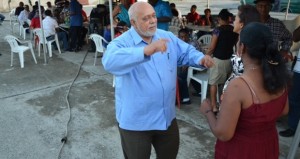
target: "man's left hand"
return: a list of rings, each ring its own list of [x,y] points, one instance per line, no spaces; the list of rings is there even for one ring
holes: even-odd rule
[[[214,65],[214,61],[212,57],[208,55],[205,55],[200,61],[200,65],[202,65],[208,68],[213,66]]]

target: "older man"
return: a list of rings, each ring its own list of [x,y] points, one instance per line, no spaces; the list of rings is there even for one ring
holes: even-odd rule
[[[279,47],[281,53],[286,59],[287,61],[289,51],[292,44],[292,36],[283,23],[279,19],[273,18],[269,15],[269,13],[272,7],[272,3],[274,3],[274,0],[255,0],[254,2],[259,13],[260,13],[261,21],[263,23],[269,27],[273,35],[273,41],[274,45],[280,46]]]
[[[117,38],[110,42],[102,60],[105,69],[116,76],[115,96],[116,100],[116,116],[118,123],[122,146],[125,158],[138,159],[150,158],[151,150],[151,144],[154,147],[158,158],[162,158],[175,159],[177,155],[179,146],[179,133],[177,123],[175,116],[175,98],[177,66],[186,65],[202,66],[209,67],[213,65],[212,58],[198,51],[192,46],[184,42],[178,38],[172,33],[157,28],[157,20],[155,11],[151,5],[145,2],[136,2],[130,8],[128,12],[132,28]]]

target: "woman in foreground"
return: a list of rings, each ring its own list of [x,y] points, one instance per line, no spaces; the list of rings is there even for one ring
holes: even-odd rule
[[[217,138],[215,149],[215,159],[223,158],[234,159],[240,158],[245,159],[278,159],[279,155],[279,150],[278,137],[276,127],[276,119],[282,115],[287,114],[288,110],[287,89],[286,91],[289,78],[288,72],[281,56],[278,52],[276,48],[272,48],[272,34],[268,27],[260,23],[252,22],[245,26],[240,33],[240,40],[237,45],[237,51],[243,60],[244,68],[244,72],[241,76],[231,80],[224,94],[220,111],[217,117],[215,116],[208,100],[206,100],[201,104],[200,111],[207,119],[212,132]]]

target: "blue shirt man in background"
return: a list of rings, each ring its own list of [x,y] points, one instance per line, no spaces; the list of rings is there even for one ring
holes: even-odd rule
[[[71,35],[70,49],[67,51],[71,51],[71,52],[80,50],[80,41],[78,37],[79,37],[80,33],[83,23],[83,18],[81,12],[82,7],[81,7],[80,3],[76,0],[71,0],[70,5],[70,37]]]
[[[152,6],[145,2],[136,2],[130,7],[128,12],[131,24],[131,29],[124,33],[110,42],[104,55],[102,61],[105,70],[115,75],[115,85],[116,115],[118,123],[123,151],[125,158],[135,159],[150,158],[151,150],[151,144],[154,147],[158,158],[166,158],[175,159],[177,155],[179,146],[179,132],[175,115],[176,114],[175,101],[177,66],[185,65],[202,66],[209,67],[213,65],[212,57],[204,55],[192,46],[184,42],[178,38],[172,33],[157,28],[157,21],[156,14]]]
[[[171,9],[168,3],[161,0],[148,0],[149,3],[153,6],[156,13],[157,21],[157,28],[168,31],[169,23],[170,22],[171,22],[173,16],[171,10]]]

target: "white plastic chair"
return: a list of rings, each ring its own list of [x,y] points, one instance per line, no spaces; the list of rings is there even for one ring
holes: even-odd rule
[[[61,55],[60,45],[59,43],[57,34],[55,34],[55,38],[52,40],[46,40],[46,36],[43,41],[43,38],[42,31],[39,27],[38,29],[34,29],[33,32],[34,34],[38,36],[39,40],[38,49],[38,54],[40,57],[40,49],[42,44],[43,46],[44,42],[47,47],[48,53],[49,53],[49,57],[52,57],[52,42],[54,42],[55,41],[59,52]]]
[[[36,64],[38,64],[37,63],[34,52],[32,47],[32,43],[29,41],[21,41],[17,38],[11,35],[6,35],[4,39],[8,42],[11,48],[11,66],[13,66],[13,55],[14,53],[18,53],[19,55],[19,57],[21,68],[24,68],[24,52],[30,49],[31,53]],[[19,43],[24,44],[28,44],[28,46],[20,45],[19,44]]]
[[[94,65],[95,67],[96,63],[98,52],[102,53],[100,52],[104,53],[105,49],[103,45],[103,41],[104,42],[108,44],[108,42],[101,36],[97,34],[91,34],[89,38],[94,41],[96,48],[94,61]]]
[[[189,86],[191,78],[192,79],[201,84],[201,102],[205,99],[207,95],[208,81],[209,76],[208,73],[207,69],[198,68],[194,67],[190,67],[188,68],[187,81],[187,85]],[[199,71],[195,74],[192,72],[195,70]]]
[[[207,45],[211,43],[212,35],[208,34],[204,35],[203,35],[200,37],[199,38],[197,41],[201,44],[203,45]]]
[[[26,38],[26,31],[29,30],[30,32],[30,27],[28,27],[24,28],[23,25],[20,25],[20,36],[24,35],[23,36],[24,41]],[[30,26],[31,22],[31,20],[27,19],[26,21],[29,26]],[[30,34],[31,36],[31,33]]]
[[[9,14],[10,20],[10,25],[12,25],[14,21],[14,25],[15,24],[18,24],[18,20],[16,15],[15,17],[15,12],[16,8],[14,8],[14,10],[13,8]]]
[[[199,83],[201,84],[201,101],[202,101],[206,98],[207,94],[208,82],[208,78],[209,76],[207,70],[205,70],[201,68],[194,67],[190,67],[188,68],[187,81],[188,86],[189,84],[191,79],[193,79]],[[212,36],[210,35],[202,35],[198,40],[199,44],[204,45],[209,45],[211,41]],[[192,73],[194,72],[195,69],[197,72],[196,74]]]

